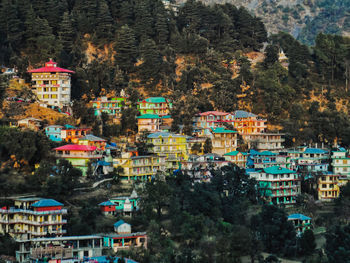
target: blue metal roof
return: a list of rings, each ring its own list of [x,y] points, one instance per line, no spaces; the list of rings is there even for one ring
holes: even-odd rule
[[[251,117],[255,117],[258,116],[254,114],[246,111],[241,110],[237,110],[234,112],[235,118],[244,118]]]
[[[59,206],[63,206],[63,204],[53,199],[43,199],[41,200],[40,200],[33,204],[32,207],[44,207]]]
[[[112,203],[109,199],[108,201],[103,202],[98,205],[102,206],[113,206],[116,204]]]
[[[324,154],[328,153],[327,151],[322,149],[316,148],[307,148],[304,152],[304,153],[309,154]]]
[[[126,223],[124,222],[126,221],[120,220],[118,221],[114,224],[114,227],[118,227]]]
[[[307,220],[311,220],[311,218],[306,216],[302,214],[292,214],[288,216],[288,220],[298,219],[299,220],[304,220],[302,221]]]

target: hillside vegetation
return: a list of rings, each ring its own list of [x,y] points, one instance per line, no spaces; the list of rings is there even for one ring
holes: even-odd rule
[[[206,4],[216,4],[231,3],[237,6],[242,6],[246,8],[255,15],[261,18],[269,32],[274,34],[280,31],[288,32],[304,43],[313,45],[315,38],[318,33],[337,34],[349,36],[350,32],[350,19],[349,15],[350,7],[350,1],[346,0],[288,0],[290,1],[282,0],[200,0]],[[182,3],[187,2],[184,0],[178,0],[177,3]]]
[[[177,132],[181,126],[186,134],[192,134],[192,116],[201,111],[213,110],[232,111],[237,109],[250,110],[269,119],[276,129],[281,129],[286,133],[287,145],[315,142],[350,144],[349,128],[350,122],[348,115],[350,40],[345,37],[321,34],[316,37],[314,47],[310,48],[302,44],[286,33],[273,34],[268,40],[265,27],[260,19],[253,16],[243,7],[238,8],[231,4],[207,6],[192,0],[185,3],[180,9],[176,17],[172,11],[165,9],[161,1],[146,0],[126,1],[119,0],[57,1],[26,0],[6,1],[2,0],[0,8],[0,64],[17,67],[20,75],[28,80],[27,68],[40,66],[50,58],[56,59],[60,66],[74,70],[72,96],[76,101],[73,108],[74,115],[82,125],[98,126],[92,112],[84,104],[97,96],[108,94],[118,94],[123,89],[127,91],[133,104],[145,96],[166,96],[174,101],[173,117],[174,121],[172,129]],[[135,130],[135,108],[124,109],[121,125],[111,127],[119,133]],[[282,48],[288,57],[288,63],[282,66],[278,59],[278,53]],[[111,136],[111,129],[106,129],[100,135]],[[268,43],[264,55],[260,53],[264,43]]]

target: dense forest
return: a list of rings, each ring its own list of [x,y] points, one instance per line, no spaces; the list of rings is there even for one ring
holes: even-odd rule
[[[180,7],[177,14],[165,8],[160,0],[109,0],[67,1],[61,0],[37,1],[17,0],[2,0],[0,8],[0,64],[17,67],[20,75],[29,80],[26,71],[28,67],[40,66],[49,58],[55,59],[61,66],[75,70],[72,94],[74,99],[86,102],[93,97],[126,89],[136,100],[143,96],[162,95],[173,99],[175,106],[172,113],[174,120],[173,130],[177,130],[180,125],[184,125],[186,133],[191,134],[191,117],[197,112],[215,109],[226,111],[241,109],[249,110],[267,117],[272,124],[286,133],[286,145],[315,142],[350,144],[348,111],[350,44],[350,39],[341,36],[320,34],[315,38],[315,46],[310,48],[300,43],[289,34],[281,32],[268,38],[264,24],[242,7],[238,8],[230,4],[206,6],[199,2],[191,0]],[[253,66],[246,53],[262,50],[266,42],[265,60]],[[278,53],[282,49],[288,57],[288,67],[283,67],[278,60]],[[91,123],[88,117],[79,116],[90,112],[76,110],[76,116]],[[242,92],[242,85],[249,88],[244,97],[236,96]],[[129,125],[130,121],[124,118],[124,125]],[[132,116],[129,111],[124,116]]]

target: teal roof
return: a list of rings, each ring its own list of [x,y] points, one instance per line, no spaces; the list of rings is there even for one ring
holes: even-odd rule
[[[168,119],[172,118],[171,115],[166,115],[161,117],[163,118],[161,119]]]
[[[224,154],[224,156],[235,156],[239,153],[241,153],[243,155],[247,155],[247,153],[245,152],[234,151]]]
[[[98,205],[100,206],[114,206],[115,204],[108,200],[108,201],[103,202]]]
[[[125,221],[124,220],[121,220],[117,221],[114,225],[114,227],[119,227],[121,225],[125,224]]]
[[[316,148],[307,148],[304,152],[304,153],[311,154],[324,154],[328,153],[327,151],[322,149]]]
[[[296,219],[304,221],[305,220],[311,220],[311,218],[306,216],[302,214],[292,214],[288,216],[288,220],[291,220]]]
[[[143,114],[145,115],[138,116],[137,119],[160,119],[159,115],[155,114]]]
[[[260,152],[256,155],[270,156],[272,156],[277,155],[277,154],[270,151],[264,151]]]
[[[163,97],[152,97],[145,99],[146,102],[155,103],[165,103],[166,101],[167,100]]]
[[[271,167],[265,168],[262,170],[266,173],[271,174],[285,174],[296,173],[295,171],[285,168],[278,166],[273,166]]]
[[[36,202],[31,206],[33,207],[46,207],[63,206],[63,204],[53,199],[43,199],[41,200],[40,200]]]
[[[226,127],[218,127],[214,129],[212,127],[211,129],[213,133],[237,133],[237,131],[230,130],[225,128]]]

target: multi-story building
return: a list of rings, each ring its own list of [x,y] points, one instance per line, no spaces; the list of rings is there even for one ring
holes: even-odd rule
[[[56,157],[65,159],[69,161],[74,167],[79,169],[81,170],[83,175],[85,176],[88,169],[88,166],[89,162],[93,162],[102,159],[102,153],[100,153],[96,146],[92,146],[80,145],[68,144],[70,145],[66,145],[59,147],[53,149],[56,151]]]
[[[155,154],[150,155],[136,156],[125,156],[125,154],[118,158],[114,158],[113,163],[114,167],[121,166],[124,170],[122,176],[121,174],[121,179],[130,181],[131,180],[135,181],[139,180],[144,181],[151,179],[156,173],[165,171],[165,167],[166,163],[165,161],[166,157],[164,156],[159,156]]]
[[[329,152],[325,150],[317,148],[300,147],[299,149],[295,150],[291,150],[287,151],[288,155],[291,156],[292,164],[292,168],[295,170],[307,172],[327,172],[329,164]]]
[[[213,128],[213,129],[219,127],[224,127],[224,124],[232,124],[233,126],[234,121],[234,117],[231,113],[216,111],[209,111],[207,112],[203,112],[194,117],[194,126],[200,128],[209,130]]]
[[[60,142],[62,141],[61,134],[61,130],[65,127],[58,125],[51,125],[46,127],[45,128],[45,133],[46,135],[51,141]]]
[[[285,140],[283,137],[284,134],[280,133],[269,133],[265,132],[263,133],[241,134],[244,141],[248,142],[248,147],[251,148],[255,149],[259,151],[272,151],[277,152],[281,151],[285,148],[282,144]]]
[[[171,171],[179,168],[179,163],[184,160],[187,160],[188,156],[186,138],[186,136],[165,132],[158,132],[147,135],[148,143],[152,143],[154,146],[152,151],[159,156],[166,156],[166,170]]]
[[[306,230],[308,230],[312,228],[311,218],[306,216],[302,214],[292,214],[288,216],[288,221],[291,221],[293,224],[297,233],[297,236],[300,236]]]
[[[72,262],[77,263],[82,261],[88,257],[98,257],[102,256],[103,244],[103,236],[99,235],[88,235],[86,236],[76,236],[54,237],[45,237],[26,240],[18,241],[19,248],[16,252],[16,260],[21,263],[24,262],[44,262],[48,257],[54,262]]]
[[[295,171],[277,166],[272,166],[261,170],[257,170],[249,173],[250,177],[255,178],[258,183],[258,189],[260,194],[267,202],[277,204],[294,204],[296,201],[296,196],[301,193],[301,185],[300,180],[298,175]]]
[[[29,70],[28,73],[31,73],[32,83],[32,88],[34,92],[37,96],[39,100],[49,105],[53,106],[57,106],[61,107],[69,105],[71,100],[71,74],[75,72],[73,71],[57,67],[57,63],[51,60],[45,63],[45,67]]]
[[[260,152],[253,149],[249,151],[249,155],[247,159],[247,166],[248,168],[259,169],[265,168],[273,166],[279,166],[285,168],[291,168],[291,160],[290,156],[285,154],[279,153],[279,154],[269,151],[264,151]]]
[[[238,133],[242,135],[245,134],[257,134],[265,132],[267,128],[267,120],[265,119],[260,118],[259,116],[252,113],[240,110],[236,110],[233,114],[234,123],[234,127],[238,132]]]
[[[92,146],[96,146],[98,149],[105,150],[107,144],[107,140],[104,139],[93,135],[91,134],[89,134],[81,138],[79,138],[78,143],[80,145]]]
[[[94,109],[94,112],[95,116],[99,116],[103,113],[101,112],[108,114],[108,115],[118,119],[121,118],[121,112],[123,107],[130,104],[126,97],[115,97],[113,98],[101,97],[91,102]]]
[[[202,182],[206,182],[211,180],[212,174],[212,169],[218,169],[222,167],[230,164],[230,161],[225,160],[225,158],[217,154],[210,153],[199,156],[192,155],[185,161],[181,161],[181,172],[185,173],[191,177],[195,181]]]
[[[148,114],[155,114],[161,116],[169,115],[170,114],[170,110],[172,107],[172,102],[169,100],[165,98],[161,97],[151,97],[140,101],[139,100],[137,107],[141,115]]]
[[[67,125],[62,129],[61,130],[61,137],[62,141],[66,141],[67,142],[77,144],[79,140],[79,139],[87,135],[88,134],[90,134],[92,129],[90,128],[78,128],[73,126]]]
[[[326,173],[324,174],[318,178],[318,199],[324,201],[329,201],[338,198],[340,193],[339,180],[340,176],[335,174],[330,173]]]
[[[343,148],[340,148],[332,152],[331,158],[332,160],[331,166],[332,165],[333,174],[336,174],[345,176],[350,177],[350,157],[347,151]]]
[[[62,228],[68,222],[63,217],[63,215],[67,214],[67,210],[63,208],[63,204],[52,199],[46,199],[34,197],[32,198],[24,198],[14,199],[14,206],[7,207],[7,206],[0,208],[0,233],[4,234],[8,233],[14,238],[18,240],[28,239],[40,237],[44,237],[48,235],[62,236],[67,231]]]
[[[152,114],[145,114],[137,117],[138,132],[146,131],[153,132],[159,132],[160,130],[160,126],[162,122],[161,120],[163,120],[158,116],[160,115]]]
[[[247,164],[248,154],[249,153],[237,151],[234,151],[227,153],[223,155],[224,159],[232,163],[237,165],[238,167],[242,168],[246,168]]]
[[[20,128],[24,129],[28,129],[36,131],[39,131],[41,129],[42,125],[42,120],[31,117],[29,117],[24,119],[18,120],[17,125]]]
[[[211,138],[212,142],[212,152],[221,155],[234,151],[237,149],[237,132],[232,130],[227,129],[223,127],[218,127],[214,129],[211,129],[211,134],[212,134]]]

